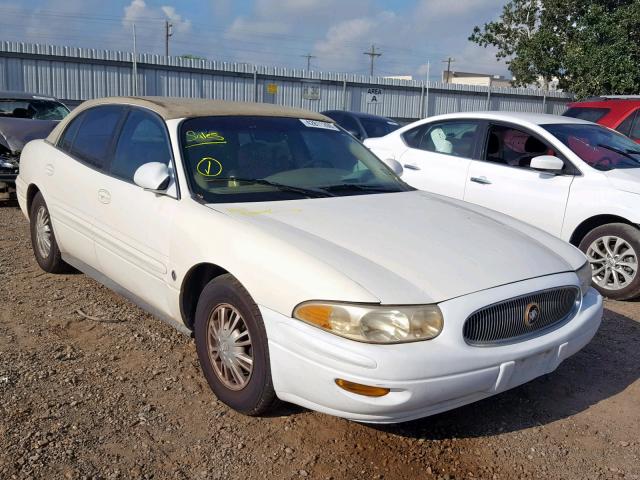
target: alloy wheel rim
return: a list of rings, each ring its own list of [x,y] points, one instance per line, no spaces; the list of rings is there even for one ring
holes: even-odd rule
[[[615,236],[603,236],[593,241],[587,251],[587,256],[592,268],[592,277],[594,282],[599,286],[608,290],[620,290],[630,285],[637,275],[638,267],[638,260],[636,252],[630,244],[622,238]]]
[[[213,311],[209,317],[207,331],[207,346],[210,362],[218,379],[228,388],[232,390],[241,390],[247,385],[251,377],[253,369],[253,351],[250,333],[240,312],[233,306],[229,304],[219,304]]]
[[[51,247],[52,233],[49,214],[44,206],[41,206],[38,210],[36,216],[36,242],[38,250],[42,258],[48,258],[51,251]]]

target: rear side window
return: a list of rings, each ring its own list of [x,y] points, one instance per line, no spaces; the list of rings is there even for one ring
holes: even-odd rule
[[[160,162],[168,165],[171,158],[171,153],[164,123],[153,114],[142,110],[134,109],[129,114],[122,129],[111,164],[111,173],[115,176],[132,183],[135,172],[141,165],[152,162]]]
[[[572,107],[567,110],[563,115],[564,116],[590,121],[596,123],[606,115],[610,112],[610,109],[601,107]]]
[[[71,149],[84,115],[84,113],[78,116],[72,120],[65,130],[58,143],[58,147],[67,152],[70,153]]]
[[[123,112],[123,108],[118,106],[105,106],[103,107],[95,107],[82,114],[83,118],[72,144],[71,153],[83,161],[99,169],[104,169],[109,159],[113,139],[121,117]]]
[[[404,134],[404,138],[408,145],[421,150],[442,154],[466,158],[472,158],[476,142],[479,124],[475,122],[465,121],[451,121],[447,122],[440,122],[419,127]]]
[[[616,130],[625,135],[629,136],[631,131],[632,125],[634,123],[634,119],[636,116],[635,112],[631,112],[616,128]]]

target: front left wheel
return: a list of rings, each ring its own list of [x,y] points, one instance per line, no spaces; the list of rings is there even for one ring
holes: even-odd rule
[[[249,294],[236,278],[229,274],[225,274],[216,278],[207,284],[200,296],[196,311],[194,330],[197,352],[204,375],[214,393],[223,403],[244,414],[254,416],[263,414],[272,408],[277,402],[272,380],[266,332],[259,309]]]

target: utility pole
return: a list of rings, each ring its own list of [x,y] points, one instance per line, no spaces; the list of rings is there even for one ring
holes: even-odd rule
[[[364,54],[369,56],[370,58],[370,76],[373,76],[374,68],[374,61],[376,57],[380,57],[383,53],[376,52],[376,48],[373,44],[370,51],[364,52]]]
[[[302,57],[307,59],[307,71],[310,71],[311,67],[311,59],[316,58],[318,58],[317,57],[309,53],[310,54],[302,55]]]
[[[165,20],[165,56],[169,57],[169,39],[173,34],[173,29],[172,31],[173,25],[168,21],[170,20]]]
[[[136,96],[138,95],[138,77],[137,72],[138,74],[137,67],[137,46],[136,27],[134,22],[132,27],[133,41],[133,52],[132,71],[133,81],[132,85],[133,95]]]
[[[456,61],[454,58],[450,57],[449,57],[445,60],[443,60],[443,63],[447,63],[446,78],[446,83],[451,83],[450,79],[451,69],[451,63]]]

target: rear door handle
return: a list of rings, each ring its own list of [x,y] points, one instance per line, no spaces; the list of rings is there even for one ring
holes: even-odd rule
[[[109,204],[111,200],[111,197],[109,192],[103,189],[99,189],[101,190],[98,190],[98,198],[101,203],[105,204]]]
[[[410,164],[404,164],[404,168],[406,168],[410,170],[414,170],[416,171],[420,170],[420,167],[416,166],[418,165]]]
[[[488,185],[492,183],[492,182],[485,177],[483,176],[479,177],[472,177],[469,179],[473,182],[484,185]]]

